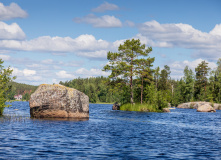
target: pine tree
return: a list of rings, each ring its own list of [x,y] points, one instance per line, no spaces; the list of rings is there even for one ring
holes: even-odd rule
[[[150,84],[153,80],[153,74],[154,70],[150,68],[154,65],[152,63],[154,62],[155,58],[149,58],[145,59],[144,58],[140,59],[137,59],[136,64],[137,62],[136,67],[136,73],[141,81],[141,86],[140,84],[141,92],[141,105],[143,101],[143,95],[144,81],[149,83]]]
[[[140,40],[139,39],[137,40],[134,39],[130,40],[126,40],[123,45],[120,45],[118,49],[119,52],[114,53],[112,52],[108,52],[107,59],[109,60],[109,64],[105,66],[103,70],[106,71],[111,71],[111,75],[109,77],[113,82],[119,78],[123,79],[126,84],[129,84],[130,88],[130,101],[132,105],[134,103],[133,92],[133,79],[136,73],[136,61],[139,57],[140,56],[144,56],[142,57],[148,56],[148,55],[152,50],[152,48],[150,47],[146,48],[144,44],[141,44]]]

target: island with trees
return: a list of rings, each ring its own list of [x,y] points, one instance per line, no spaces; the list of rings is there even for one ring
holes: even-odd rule
[[[177,106],[182,103],[186,102],[203,101],[214,103],[221,103],[221,57],[217,63],[217,68],[211,70],[208,66],[208,62],[203,61],[195,68],[195,72],[186,66],[183,72],[183,76],[180,80],[171,79],[170,75],[171,73],[170,68],[167,64],[163,68],[157,67],[153,68],[153,64],[156,58],[152,57],[149,57],[149,53],[152,51],[152,47],[147,47],[138,40],[133,39],[131,40],[127,40],[118,48],[118,52],[108,52],[107,57],[109,63],[102,70],[111,72],[109,78],[103,77],[80,78],[64,82],[60,82],[60,84],[80,90],[88,95],[91,103],[112,103],[117,102],[121,104],[120,110],[137,111],[162,112],[163,108],[167,108],[169,104],[173,106]]]

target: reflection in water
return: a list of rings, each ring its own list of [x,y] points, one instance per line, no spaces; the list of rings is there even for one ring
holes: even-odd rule
[[[6,108],[3,117],[0,117],[0,159],[220,159],[221,137],[221,110],[214,113],[208,113],[204,114],[188,109],[179,109],[171,110],[171,113],[147,113],[133,112],[111,111],[111,105],[106,105],[90,104],[90,119],[56,119],[58,118],[36,119],[30,118],[28,102],[14,102],[10,108]]]
[[[76,121],[74,122],[83,121],[87,121],[90,119],[88,118],[33,118],[31,117],[32,120],[42,121],[46,120],[51,121]]]

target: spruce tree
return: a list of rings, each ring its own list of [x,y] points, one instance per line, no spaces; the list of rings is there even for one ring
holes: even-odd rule
[[[207,77],[210,69],[208,66],[208,63],[206,61],[202,61],[195,69],[196,75],[195,92],[196,97],[200,100],[205,100],[206,96],[206,90],[208,79]]]

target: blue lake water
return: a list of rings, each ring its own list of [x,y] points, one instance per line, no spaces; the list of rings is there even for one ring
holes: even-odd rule
[[[85,121],[51,120],[31,119],[29,113],[29,106],[28,102],[13,102],[11,107],[5,109],[4,114],[6,116],[0,118],[0,159],[217,159],[221,160],[221,112],[220,110],[215,113],[200,113],[193,109],[175,109],[168,113],[149,113],[139,112],[111,111],[112,105],[94,104],[90,104],[90,119]]]

